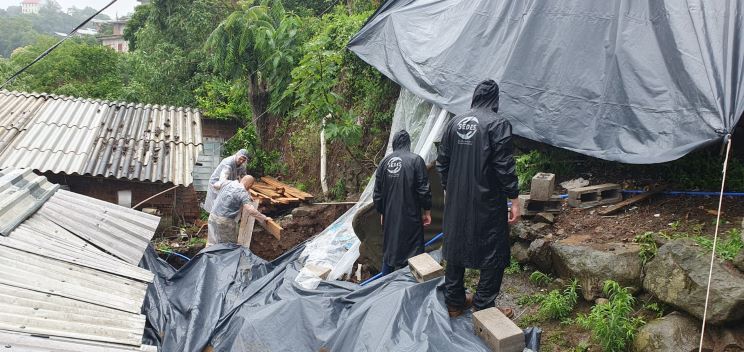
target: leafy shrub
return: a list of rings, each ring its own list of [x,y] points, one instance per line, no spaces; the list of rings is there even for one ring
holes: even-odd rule
[[[577,302],[579,285],[577,280],[575,278],[563,291],[557,290],[552,290],[542,299],[539,311],[539,315],[549,319],[562,320],[569,317]]]
[[[528,153],[519,155],[515,158],[516,164],[516,170],[519,182],[519,188],[522,190],[529,190],[532,178],[539,172],[550,172],[559,175],[568,175],[573,174],[573,164],[569,159],[569,153],[557,149],[552,149],[542,152],[533,149]]]
[[[517,301],[518,304],[525,305],[539,304],[540,306],[537,315],[531,321],[538,321],[542,319],[563,320],[567,319],[575,307],[578,299],[578,292],[580,288],[578,282],[575,278],[562,290],[555,289],[546,294],[538,294],[520,297]],[[547,275],[540,273],[546,277]]]
[[[333,187],[329,190],[329,194],[333,199],[338,200],[343,200],[345,199],[347,194],[345,182],[341,179],[339,179]]]
[[[242,128],[239,128],[235,135],[223,145],[222,156],[225,157],[232,155],[241,149],[246,149],[251,157],[247,167],[249,173],[256,176],[281,174],[285,172],[286,167],[281,160],[281,154],[277,151],[272,151],[268,152],[260,148],[254,127],[250,125]]]
[[[639,244],[640,248],[639,256],[643,265],[644,265],[654,258],[656,254],[658,249],[654,238],[655,232],[646,232],[643,234],[635,236],[634,241]]]
[[[583,327],[590,330],[593,338],[602,346],[604,351],[609,352],[616,352],[627,351],[629,342],[633,339],[638,328],[646,323],[641,318],[633,317],[633,306],[635,299],[629,292],[627,288],[623,288],[617,282],[610,280],[604,281],[603,290],[604,294],[609,297],[609,302],[605,304],[599,304],[594,306],[588,315],[581,314],[577,317],[576,322]]]

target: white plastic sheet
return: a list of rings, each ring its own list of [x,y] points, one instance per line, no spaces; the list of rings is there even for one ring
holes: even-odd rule
[[[310,263],[321,266],[333,268],[327,280],[337,280],[345,274],[351,274],[354,262],[358,259],[360,242],[353,229],[352,223],[358,211],[371,203],[374,183],[374,175],[365,188],[358,202],[354,206],[307,244],[299,259],[306,265]],[[435,142],[438,142],[449,115],[447,111],[434,106],[402,88],[396,107],[391,128],[391,138],[395,132],[404,129],[410,134],[412,141],[412,151],[422,156],[428,164],[434,163],[436,156]],[[314,289],[321,281],[310,273],[296,277],[296,282],[305,288]],[[391,140],[389,140],[386,155],[392,152]]]

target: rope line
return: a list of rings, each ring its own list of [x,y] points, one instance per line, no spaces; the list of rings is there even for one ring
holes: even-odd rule
[[[709,270],[709,274],[707,284],[705,301],[704,312],[702,322],[701,333],[699,347],[699,351],[703,350],[704,335],[709,301],[713,267],[715,260],[715,254],[719,230],[723,197],[724,197],[724,190],[727,172],[727,166],[729,159],[731,147],[731,135],[726,135],[726,141],[727,145],[726,150],[726,154],[723,165],[721,188],[719,199],[717,217],[710,263]]]

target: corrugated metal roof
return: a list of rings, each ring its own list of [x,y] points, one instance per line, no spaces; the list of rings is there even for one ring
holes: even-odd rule
[[[64,190],[59,190],[39,209],[38,214],[96,246],[129,263],[135,265],[139,263],[144,251],[152,238],[159,223],[159,217]]]
[[[45,177],[37,176],[28,169],[23,170],[17,169],[0,171],[0,235],[6,236],[18,225],[41,207],[47,199],[49,199],[59,186],[47,181]]]
[[[202,148],[201,120],[199,111],[194,109],[82,99],[44,94],[1,91],[0,97],[0,168],[13,167],[26,167],[41,171],[60,173],[112,177],[143,181],[166,182],[187,186],[193,182],[192,172]]]
[[[121,345],[140,346],[146,319],[140,312],[148,284],[154,278],[152,273],[105,252],[109,251],[130,261],[140,257],[160,221],[157,217],[69,192],[58,190],[50,197],[0,204],[0,211],[13,215],[6,217],[8,221],[20,224],[6,236],[0,236],[0,303],[0,333],[0,337],[12,338],[13,344],[3,345],[11,350],[44,350],[51,345],[47,341],[27,335],[69,338],[66,342],[72,350],[94,350],[99,347],[111,350],[132,350]],[[21,189],[16,195],[32,188],[24,180],[31,179],[43,189],[56,189],[44,178],[33,175],[27,170],[10,169],[0,172],[0,190]],[[19,204],[26,210],[28,204],[41,207],[27,220],[24,214],[28,211],[8,211]],[[117,345],[101,345],[102,341]],[[8,334],[4,330],[22,334]],[[27,194],[39,194],[29,190]]]

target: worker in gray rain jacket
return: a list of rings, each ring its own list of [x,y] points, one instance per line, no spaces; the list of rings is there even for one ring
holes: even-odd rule
[[[383,276],[407,264],[407,259],[424,252],[424,227],[431,223],[430,211],[432,203],[432,199],[425,161],[417,154],[410,152],[411,137],[404,129],[395,134],[392,142],[393,152],[382,160],[376,172],[373,198],[376,209],[381,215],[381,222],[383,226],[383,265],[382,270]]]
[[[213,204],[221,188],[227,181],[238,180],[247,175],[246,165],[249,160],[248,152],[244,149],[241,149],[234,155],[224,158],[214,171],[210,177],[206,198],[203,206],[204,210],[211,213],[213,206]]]
[[[219,243],[236,243],[238,235],[240,216],[242,213],[242,208],[246,210],[250,216],[263,223],[271,219],[260,213],[252,204],[252,200],[248,191],[255,181],[253,177],[249,175],[242,177],[240,181],[226,181],[214,202],[212,211],[209,216],[208,221],[208,238],[207,245],[211,245]]]
[[[445,290],[445,300],[451,317],[458,316],[472,305],[477,310],[493,307],[495,299],[499,294],[504,271],[510,261],[509,225],[517,222],[519,218],[518,180],[516,175],[512,141],[512,127],[509,121],[497,114],[499,103],[499,87],[492,79],[480,83],[475,90],[470,110],[453,118],[445,127],[438,153],[437,166],[445,193],[445,204],[443,224],[444,240],[443,257],[446,261]],[[464,284],[465,268],[480,269],[480,280],[474,297],[465,291]],[[514,316],[511,308],[499,308],[508,316]],[[511,211],[507,210],[507,198],[512,200]]]

